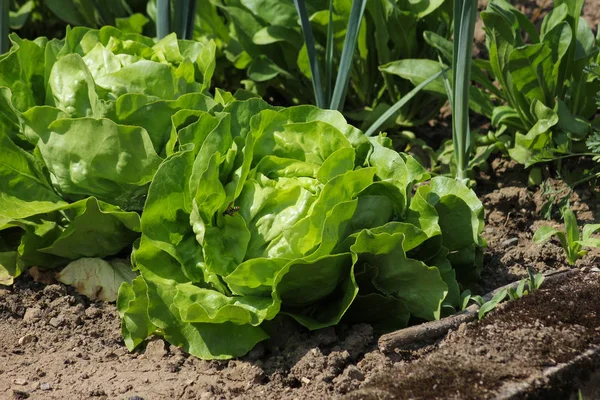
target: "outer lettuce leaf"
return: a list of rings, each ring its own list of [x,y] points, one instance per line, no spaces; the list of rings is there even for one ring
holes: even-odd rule
[[[20,233],[10,230],[0,231],[0,239],[4,234],[8,237],[16,235],[20,237],[17,261],[23,268],[35,265],[42,268],[51,268],[67,264],[70,261],[85,257],[103,257],[114,256],[132,244],[139,235],[140,230],[139,215],[134,212],[124,212],[116,207],[99,201],[94,198],[89,198],[75,203],[62,205],[51,212],[37,214],[30,217],[10,220],[6,227],[20,228]]]
[[[139,248],[135,253],[135,259],[147,285],[148,310],[147,308],[148,321],[158,329],[165,338],[171,343],[198,357],[206,359],[226,359],[243,355],[257,343],[268,337],[262,328],[248,324],[238,325],[231,322],[215,323],[189,323],[183,321],[180,311],[174,302],[178,292],[177,285],[187,283],[187,278],[182,273],[177,261],[151,244],[146,242],[143,238]],[[132,342],[137,342],[145,337],[139,336],[127,329],[124,337],[131,337]],[[151,331],[152,325],[137,325],[138,335]],[[138,310],[137,314],[139,321],[143,323],[145,319],[144,315]],[[129,317],[131,313],[120,308],[120,312]]]
[[[66,204],[52,188],[39,163],[34,156],[16,146],[4,132],[0,131],[0,179],[0,230],[7,226],[11,220],[27,218],[34,215],[53,211]]]
[[[14,278],[19,276],[21,272],[21,268],[18,264],[18,253],[15,251],[7,251],[3,252],[0,252],[0,285],[8,286],[13,284]]]
[[[123,260],[115,260],[110,263],[98,258],[82,258],[72,262],[59,272],[56,276],[58,281],[75,287],[76,291],[94,301],[116,301],[119,288],[125,282],[130,283],[136,277],[136,273],[131,270],[130,263]]]
[[[162,159],[157,155],[147,132],[142,128],[117,124],[107,119],[80,118],[76,119],[60,119],[53,122],[44,130],[39,132],[38,149],[48,169],[53,186],[65,199],[76,200],[92,195],[126,209],[141,210],[148,185]],[[45,108],[33,114],[48,112],[52,113],[53,109]]]
[[[437,177],[431,180],[431,190],[428,196],[428,201],[435,207],[440,219],[439,224],[442,230],[443,244],[449,251],[448,260],[456,271],[461,282],[472,282],[478,279],[483,259],[483,250],[484,242],[480,235],[484,228],[483,215],[483,207],[475,193],[455,180],[444,177]]]

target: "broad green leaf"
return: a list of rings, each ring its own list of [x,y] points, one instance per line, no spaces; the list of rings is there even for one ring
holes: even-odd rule
[[[256,16],[268,22],[273,25],[286,26],[290,26],[296,23],[297,19],[296,11],[291,2],[284,2],[277,0],[240,0],[240,3],[252,12]]]
[[[156,153],[147,132],[141,128],[133,126],[118,125],[107,119],[78,118],[80,119],[62,119],[52,122],[40,136],[38,148],[48,168],[53,186],[66,197],[75,200],[91,195],[121,207],[126,210],[142,210],[147,188],[162,159]]]
[[[144,26],[150,21],[143,14],[137,13],[125,18],[115,18],[116,27],[122,31],[128,33],[133,33],[142,34]]]
[[[2,150],[0,154],[0,229],[13,220],[27,218],[34,215],[51,212],[66,204],[52,189],[39,164],[33,156],[16,146],[4,132],[0,131],[0,146]]]
[[[206,323],[189,323],[183,322],[180,312],[174,303],[178,284],[187,282],[175,260],[149,243],[142,241],[139,248],[135,253],[136,262],[147,285],[148,309],[149,321],[157,328],[161,330],[161,334],[172,344],[180,347],[185,351],[197,357],[204,359],[225,359],[242,356],[252,349],[255,344],[267,338],[266,334],[261,328],[250,325],[238,325],[228,322],[218,324]],[[137,331],[143,334],[135,337],[144,340],[147,330]],[[235,336],[237,340],[230,340]]]
[[[49,89],[46,100],[47,104],[57,107],[73,118],[82,117],[102,117],[102,107],[98,96],[96,90],[95,82],[84,61],[78,54],[71,54],[57,60],[52,69],[49,79]],[[106,56],[101,59],[106,60]],[[114,61],[118,66],[118,61]]]
[[[278,273],[274,281],[275,292],[282,303],[282,311],[291,316],[303,325],[312,330],[334,325],[338,323],[355,298],[358,292],[358,287],[354,279],[353,268],[354,263],[353,257],[348,253],[322,257],[311,262],[300,260],[288,264]]]
[[[509,149],[510,156],[515,160],[528,166],[528,162],[533,159],[532,156],[535,152],[546,148],[551,141],[550,129],[556,125],[559,121],[558,113],[546,106],[541,102],[536,100],[532,104],[533,114],[538,120],[526,135],[518,133],[515,136],[515,143],[513,148]]]
[[[486,315],[490,312],[494,310],[497,306],[500,303],[507,297],[508,293],[505,288],[494,295],[493,298],[481,306],[479,310],[478,317],[480,320]]]
[[[96,8],[92,0],[79,0],[75,2],[66,0],[48,0],[45,4],[57,17],[73,25],[95,26],[97,22],[94,12]]]
[[[537,244],[540,244],[548,240],[553,236],[559,234],[559,231],[548,225],[544,225],[540,227],[539,227],[534,234],[532,241]]]
[[[303,43],[302,37],[294,30],[283,26],[275,25],[268,25],[257,32],[253,37],[254,43],[258,45],[267,45],[279,42],[288,42],[297,47],[297,48],[301,48]]]
[[[44,82],[44,48],[37,43],[27,40],[22,40],[13,34],[10,38],[13,43],[10,51],[0,57],[0,86],[8,87],[12,93],[12,103],[15,108],[22,112],[36,105],[43,104],[45,91]]]
[[[16,30],[21,29],[28,19],[35,7],[35,3],[33,0],[29,0],[22,4],[17,11],[9,10],[10,28]]]
[[[546,35],[553,29],[567,19],[568,13],[568,5],[564,3],[554,7],[543,19],[540,31],[541,35],[541,39],[544,40]]]
[[[409,80],[416,86],[424,82],[429,78],[441,72],[443,68],[438,61],[423,59],[418,60],[412,59],[402,59],[404,60],[394,61],[379,67],[382,72],[396,75]],[[488,96],[486,96],[477,88],[473,86],[469,88],[470,94],[470,98],[469,107],[480,114],[491,115],[493,108],[491,101]],[[439,95],[446,96],[446,90],[444,85],[442,76],[431,82],[422,89]]]
[[[139,236],[140,228],[139,214],[132,212],[125,212],[109,204],[99,202],[94,198],[90,198],[59,208],[69,221],[68,225],[63,229],[60,236],[50,245],[37,250],[41,252],[73,260],[85,257],[103,257],[115,255],[128,246]]]
[[[565,228],[568,246],[572,248],[576,241],[580,240],[580,234],[579,229],[575,215],[572,210],[568,208],[563,208],[562,213],[563,219],[565,224]]]
[[[528,98],[532,100],[536,99],[547,104],[551,104],[552,96],[556,82],[553,76],[553,71],[552,50],[544,43],[516,48],[509,56],[508,68],[511,74],[515,88],[521,92]]]
[[[281,74],[285,76],[290,76],[290,74],[267,57],[268,56],[261,55],[252,61],[248,69],[248,75],[251,80],[258,82],[262,82],[270,80]]]
[[[402,246],[405,235],[400,232],[393,234],[383,233],[373,234],[368,229],[359,234],[355,244],[351,247],[352,251],[358,254],[358,264],[365,263],[376,269],[377,273],[373,278],[373,284],[386,295],[392,295],[403,300],[412,314],[418,317],[430,320],[439,318],[441,305],[447,293],[447,286],[442,279],[437,268],[429,267],[420,261],[407,258]]]
[[[174,304],[179,310],[183,322],[198,323],[211,323],[215,324],[232,322],[238,325],[249,324],[255,326],[259,325],[266,319],[272,319],[279,310],[279,304],[270,297],[252,296],[236,296],[230,297],[213,290],[200,288],[192,284],[179,284],[176,288],[177,292],[174,298]]]

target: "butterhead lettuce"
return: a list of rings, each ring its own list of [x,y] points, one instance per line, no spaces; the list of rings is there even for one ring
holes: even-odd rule
[[[13,46],[8,53],[0,56],[0,202],[0,283],[8,284],[25,268],[34,265],[44,268],[58,267],[83,257],[103,258],[113,256],[130,247],[140,234],[140,218],[149,185],[161,162],[174,151],[178,130],[185,128],[189,117],[214,108],[217,104],[207,93],[214,68],[214,44],[177,40],[174,34],[158,41],[137,34],[125,33],[111,26],[97,30],[79,27],[67,30],[65,40],[41,38],[31,41],[11,35]]]
[[[385,330],[405,326],[411,316],[427,320],[439,318],[444,307],[458,307],[460,297],[457,276],[466,281],[477,276],[481,263],[483,207],[472,191],[456,181],[442,176],[431,179],[415,159],[392,150],[388,138],[368,138],[347,123],[339,113],[311,107],[274,108],[259,99],[230,102],[221,113],[201,113],[179,133],[176,152],[160,165],[151,184],[141,221],[142,235],[132,257],[141,274],[131,285],[125,283],[120,290],[118,304],[126,344],[131,350],[153,332],[164,336],[169,342],[200,358],[223,359],[242,355],[268,336],[268,322],[280,314],[288,315],[311,330],[336,325],[341,320],[369,322]]]

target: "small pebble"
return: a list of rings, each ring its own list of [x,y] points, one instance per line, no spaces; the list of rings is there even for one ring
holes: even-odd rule
[[[27,380],[22,378],[17,378],[19,379],[14,379],[13,382],[15,384],[21,386],[27,385],[28,381]]]
[[[50,390],[52,389],[52,385],[49,383],[41,383],[40,385],[40,389],[43,390]]]
[[[22,337],[18,339],[18,344],[21,345],[25,345],[36,342],[38,337],[32,334],[27,334]]]
[[[309,384],[311,382],[309,378],[305,377],[302,377],[301,380],[301,382],[305,384]]]
[[[508,247],[513,246],[517,244],[519,240],[518,238],[511,238],[506,240],[505,240],[499,245],[502,247]]]
[[[57,328],[59,327],[64,323],[64,319],[61,317],[54,317],[50,319],[49,324],[55,328]]]

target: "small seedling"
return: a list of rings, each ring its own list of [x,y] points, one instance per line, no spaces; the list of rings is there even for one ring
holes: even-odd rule
[[[562,214],[565,225],[565,231],[558,230],[548,225],[541,226],[535,233],[533,237],[533,243],[540,244],[548,240],[553,236],[557,236],[566,254],[569,265],[573,265],[580,259],[586,255],[588,251],[584,248],[600,248],[600,239],[591,236],[600,229],[600,224],[589,224],[584,226],[581,235],[579,230],[577,220],[573,212],[565,206],[562,210]]]
[[[528,267],[528,278],[521,280],[516,288],[512,288],[504,289],[495,294],[492,299],[486,302],[481,296],[471,296],[470,291],[464,292],[462,296],[463,301],[463,305],[466,305],[470,299],[471,299],[480,306],[478,317],[480,320],[486,315],[493,310],[507,297],[512,301],[520,298],[540,288],[545,278],[541,273],[534,274]]]

